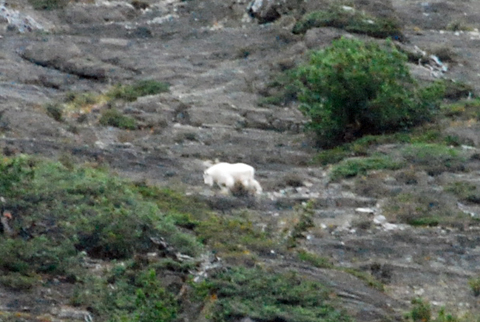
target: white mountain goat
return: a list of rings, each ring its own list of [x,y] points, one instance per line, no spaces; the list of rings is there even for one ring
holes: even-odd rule
[[[234,192],[237,184],[241,185],[243,189],[250,192],[254,191],[257,195],[262,193],[262,189],[258,181],[254,179],[255,170],[252,166],[242,163],[229,164],[231,163],[220,162],[211,166],[206,170],[204,172],[204,183],[212,187],[215,184],[219,185],[223,193]]]

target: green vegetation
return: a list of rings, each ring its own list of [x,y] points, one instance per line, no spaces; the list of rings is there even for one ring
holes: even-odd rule
[[[134,101],[141,96],[152,95],[169,91],[169,87],[167,84],[153,80],[142,80],[129,85],[116,85],[103,94],[99,94],[88,92],[81,93],[75,92],[69,92],[65,95],[64,102],[48,103],[43,107],[48,115],[58,121],[64,121],[73,117],[80,123],[86,120],[86,115],[92,112],[92,110],[101,108],[102,112],[99,122],[102,125],[118,127],[124,129],[133,130],[137,128],[135,119],[124,115],[116,107],[121,106],[127,102]]]
[[[443,172],[448,171],[452,172],[464,170],[464,163],[466,160],[466,156],[457,149],[439,144],[426,144],[421,143],[417,144],[406,145],[400,152],[402,156],[406,161],[417,169],[425,170],[430,175],[437,175]]]
[[[242,268],[234,268],[225,272],[219,273],[209,278],[204,282],[194,286],[199,297],[208,297],[212,302],[207,313],[211,321],[217,322],[246,317],[261,321],[310,322],[345,322],[353,320],[346,313],[335,308],[330,291],[321,284],[306,277],[293,272],[283,273],[277,273],[257,268],[250,269]]]
[[[108,109],[103,111],[99,121],[100,125],[109,126],[117,127],[122,129],[135,130],[137,127],[135,119],[124,115],[116,109],[112,108],[113,109]]]
[[[47,115],[51,117],[55,120],[59,122],[61,122],[63,119],[63,107],[59,104],[54,104],[48,103],[50,104],[46,104],[45,108]]]
[[[399,131],[423,123],[432,119],[434,112],[438,109],[443,87],[440,82],[429,87],[420,88],[410,75],[406,62],[406,56],[401,53],[388,40],[383,47],[373,42],[342,38],[333,42],[332,46],[312,53],[309,62],[297,68],[295,75],[299,92],[298,96],[301,103],[301,110],[310,120],[308,126],[317,136],[319,146],[333,146],[351,136]]]
[[[76,284],[73,296],[70,301],[72,305],[79,306],[86,306],[90,307],[95,315],[102,317],[108,317],[108,321],[133,321],[138,322],[161,321],[173,321],[179,309],[179,302],[175,300],[173,294],[162,287],[154,268],[141,268],[136,262],[128,262],[125,264],[117,265],[109,272],[102,277],[92,276],[86,276]]]
[[[292,32],[296,34],[304,33],[309,29],[317,27],[331,27],[340,28],[353,33],[365,34],[373,37],[382,38],[392,37],[397,40],[402,40],[403,38],[400,25],[398,20],[394,18],[384,17],[374,17],[369,15],[364,12],[353,9],[347,9],[340,5],[331,5],[328,10],[310,12],[303,16],[294,26]]]
[[[442,308],[439,310],[437,318],[433,318],[430,304],[426,301],[420,298],[416,298],[411,300],[412,307],[411,311],[405,315],[406,321],[417,322],[448,322],[473,321],[478,319],[471,319],[467,317],[464,319],[459,319],[452,315],[445,312],[445,308]]]
[[[174,204],[179,197],[169,199],[173,207],[169,207],[163,195],[158,201],[154,196],[146,196],[145,187],[140,188],[112,176],[107,171],[85,167],[81,167],[70,170],[59,164],[33,160],[26,158],[4,159],[0,164],[2,170],[0,177],[0,193],[7,198],[9,207],[22,213],[22,217],[15,221],[14,230],[21,230],[29,237],[25,240],[0,239],[0,268],[21,273],[25,275],[33,273],[65,273],[72,262],[79,261],[76,257],[78,250],[86,251],[92,257],[117,259],[130,257],[135,253],[144,253],[155,247],[151,239],[160,237],[181,253],[194,256],[200,253],[202,247],[191,234],[184,233],[176,226],[174,217],[179,217],[181,212],[170,213],[170,208],[175,209],[179,207]],[[207,208],[198,202],[198,210]]]
[[[330,174],[330,178],[335,181],[340,179],[353,177],[359,175],[364,175],[370,170],[382,170],[386,169],[393,170],[398,169],[404,166],[402,162],[394,160],[389,156],[373,156],[371,157],[346,159],[337,164],[333,166]]]
[[[313,253],[308,252],[303,250],[299,250],[297,254],[299,260],[310,264],[318,268],[333,268],[333,264],[331,264],[330,260],[327,258],[319,256]]]
[[[369,273],[359,270],[353,268],[349,268],[342,267],[338,268],[337,269],[347,273],[360,279],[361,280],[365,281],[367,285],[378,290],[382,292],[384,291],[384,285]]]
[[[468,282],[471,289],[475,297],[478,297],[480,294],[480,277],[476,277],[474,278],[470,278]]]
[[[100,320],[109,317],[113,321],[171,321],[176,315],[179,304],[173,297],[179,289],[164,289],[157,274],[168,270],[183,277],[195,266],[193,259],[173,260],[175,253],[197,257],[205,249],[188,227],[194,227],[201,218],[207,217],[208,207],[202,202],[167,189],[154,188],[125,181],[113,176],[106,170],[84,166],[67,168],[60,164],[23,157],[0,159],[0,194],[7,199],[6,207],[15,210],[11,228],[19,235],[13,238],[0,238],[0,284],[15,290],[28,290],[54,277],[61,276],[75,285],[76,291],[71,300],[72,304],[91,307]],[[84,267],[85,255],[114,263],[120,261],[117,266],[98,275],[91,275]],[[166,252],[150,262],[140,259],[151,251]],[[158,242],[166,244],[166,250],[159,249]]]
[[[415,226],[435,226],[439,225],[446,226],[462,227],[464,225],[475,221],[469,215],[465,214],[458,209],[454,200],[445,193],[426,189],[419,188],[411,192],[402,192],[395,196],[388,199],[383,210],[384,214],[390,222],[397,222],[404,223]]]
[[[282,247],[271,235],[266,232],[262,232],[260,228],[255,226],[247,217],[245,213],[231,217],[223,215],[212,215],[207,219],[199,222],[195,230],[200,240],[216,253],[227,261],[233,261],[242,260],[242,258],[250,258],[256,254],[267,254],[274,250],[278,252],[282,251]]]
[[[106,94],[109,98],[114,99],[121,99],[127,101],[135,101],[139,97],[149,95],[153,95],[158,94],[169,91],[169,85],[165,83],[153,80],[142,80],[130,85],[123,85],[119,84],[114,87]]]
[[[445,188],[445,191],[451,192],[461,200],[463,201],[475,203],[480,205],[480,190],[478,186],[472,183],[468,182],[456,182],[448,184]]]

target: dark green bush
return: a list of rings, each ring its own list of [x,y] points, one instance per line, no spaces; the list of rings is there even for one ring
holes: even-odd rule
[[[0,239],[0,267],[2,270],[19,273],[23,275],[30,275],[34,273],[46,273],[61,274],[65,273],[68,265],[68,258],[73,258],[77,254],[72,241],[67,240],[57,241],[49,239],[44,236],[39,236],[26,241],[21,239]]]
[[[126,129],[133,130],[137,128],[136,123],[134,119],[130,117],[124,115],[116,109],[109,109],[102,112],[102,115],[99,121],[101,125],[117,127],[122,129]]]
[[[63,107],[59,104],[47,104],[45,107],[45,108],[47,115],[51,117],[55,120],[59,122],[63,120]]]
[[[389,40],[383,47],[373,42],[364,42],[359,40],[342,38],[333,42],[332,46],[312,53],[309,62],[297,68],[295,75],[302,111],[310,120],[308,128],[316,134],[319,146],[330,146],[335,145],[351,136],[356,137],[367,134],[389,133],[410,127],[430,120],[439,105],[443,86],[439,83],[421,89],[410,75],[406,62],[406,56],[398,51]]]
[[[101,277],[97,276],[87,276],[76,285],[73,296],[70,301],[71,304],[77,306],[88,306],[102,321],[121,322],[127,321],[140,322],[160,321],[165,322],[172,321],[175,317],[179,306],[172,293],[167,291],[161,284],[161,280],[157,275],[155,270],[147,267],[141,268],[136,266],[133,262],[129,261],[126,264],[114,266],[112,270]]]

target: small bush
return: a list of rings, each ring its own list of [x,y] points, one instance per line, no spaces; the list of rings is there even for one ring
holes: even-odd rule
[[[399,22],[396,18],[373,17],[357,10],[346,10],[341,6],[335,5],[324,11],[316,11],[308,13],[297,22],[293,28],[292,32],[296,34],[304,33],[309,29],[317,27],[331,27],[340,28],[353,33],[365,34],[373,37],[382,38],[391,37],[398,40],[402,40],[403,38]]]
[[[143,80],[135,83],[131,85],[117,85],[106,94],[109,97],[113,99],[122,99],[126,101],[135,101],[139,97],[149,95],[153,95],[169,91],[169,85],[165,83],[152,80]]]
[[[367,134],[389,133],[411,127],[430,120],[438,108],[444,85],[437,83],[429,87],[419,88],[409,72],[406,62],[406,56],[401,53],[388,40],[383,47],[373,42],[363,42],[359,40],[341,38],[325,49],[312,53],[309,62],[297,68],[295,74],[296,81],[299,91],[300,109],[310,120],[307,127],[316,134],[319,146],[333,146],[345,140]]]
[[[122,129],[126,129],[133,130],[137,128],[135,120],[132,118],[124,115],[116,109],[108,109],[103,112],[99,121],[100,125],[117,127]]]
[[[366,174],[370,170],[392,170],[399,169],[405,165],[401,162],[395,160],[388,156],[372,156],[374,157],[345,159],[338,164],[333,167],[330,174],[330,178],[335,181],[343,178],[347,178]]]
[[[50,104],[50,103],[45,106],[46,114],[58,122],[61,122],[63,119],[63,107],[59,104]]]
[[[410,313],[410,316],[413,321],[414,322],[430,322],[431,320],[431,308],[429,303],[420,298],[416,298],[411,301],[412,305],[413,305],[412,309]]]
[[[478,297],[480,294],[480,277],[475,277],[477,278],[470,278],[468,282],[471,289],[475,297]]]

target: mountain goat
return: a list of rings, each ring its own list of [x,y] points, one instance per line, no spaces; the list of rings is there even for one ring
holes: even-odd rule
[[[262,189],[258,181],[254,179],[255,170],[252,166],[242,163],[229,164],[231,163],[220,162],[211,166],[206,170],[204,172],[204,183],[212,187],[215,184],[219,185],[223,193],[234,192],[236,184],[240,184],[246,191],[255,191],[256,194],[262,194]]]

